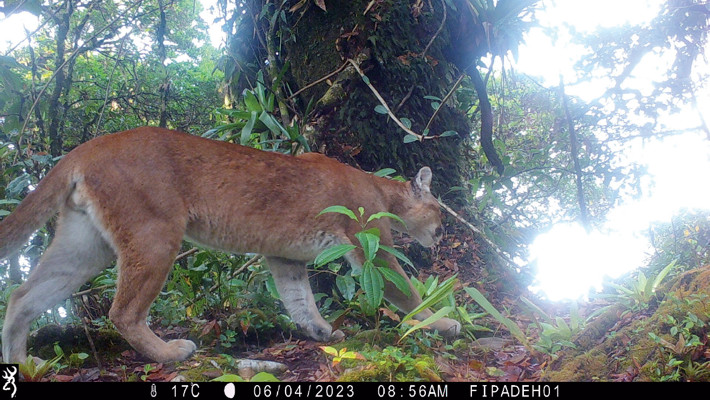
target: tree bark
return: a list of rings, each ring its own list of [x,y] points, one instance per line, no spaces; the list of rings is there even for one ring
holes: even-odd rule
[[[438,103],[433,97],[443,99],[456,83],[461,71],[455,63],[447,59],[445,49],[453,46],[450,26],[444,12],[444,2],[417,2],[401,1],[374,3],[367,0],[326,3],[327,12],[310,2],[289,2],[280,10],[268,1],[246,1],[246,15],[236,21],[236,34],[231,38],[229,52],[234,63],[226,67],[227,79],[231,80],[231,94],[236,99],[244,88],[252,87],[259,66],[268,65],[264,70],[272,83],[281,66],[289,66],[281,80],[290,91],[281,97],[300,121],[303,132],[314,150],[369,171],[392,167],[405,177],[413,177],[420,168],[427,165],[433,169],[435,177],[434,189],[437,194],[444,194],[452,187],[462,185],[467,178],[461,142],[467,140],[472,130],[471,121],[456,107],[456,96],[441,105],[436,117],[429,123]],[[455,131],[459,135],[405,143],[406,133],[387,116],[374,111],[380,102],[352,66],[343,66],[347,59],[355,60],[372,85],[399,119],[409,119],[413,131],[435,136],[447,131]],[[449,202],[460,203],[462,199],[448,197]],[[264,15],[265,5],[273,14]],[[302,89],[296,96],[286,97]]]
[[[74,12],[73,1],[66,1],[64,5],[67,8],[62,12],[57,13],[56,20],[57,27],[55,67],[56,71],[54,89],[51,94],[49,102],[49,106],[47,114],[50,118],[48,134],[50,139],[50,154],[54,157],[59,157],[62,153],[62,138],[60,134],[60,125],[64,114],[60,109],[60,98],[65,86],[66,77],[65,62],[65,51],[67,35],[69,31],[70,27],[71,16]]]

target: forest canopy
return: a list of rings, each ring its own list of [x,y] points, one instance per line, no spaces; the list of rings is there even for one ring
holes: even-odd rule
[[[562,1],[508,0],[349,1],[313,0],[151,0],[129,1],[75,0],[0,0],[0,45],[0,217],[7,216],[66,153],[93,138],[146,125],[164,127],[219,140],[292,155],[315,151],[369,172],[395,179],[411,179],[422,166],[430,166],[434,176],[432,190],[443,207],[447,232],[438,252],[428,252],[401,237],[397,245],[420,271],[409,270],[425,295],[440,294],[431,305],[466,324],[466,339],[492,335],[501,326],[518,347],[507,351],[521,361],[514,371],[491,356],[479,366],[447,344],[434,357],[451,353],[470,366],[468,374],[445,370],[446,378],[493,379],[501,376],[543,380],[544,366],[564,357],[561,352],[583,346],[574,340],[601,307],[623,307],[637,317],[620,317],[604,329],[673,308],[655,295],[657,285],[702,269],[710,263],[710,215],[700,199],[708,174],[710,70],[706,55],[710,4],[699,0],[641,1],[580,5],[578,10]],[[173,274],[152,310],[151,321],[168,331],[197,330],[224,353],[277,342],[275,331],[292,327],[277,301],[273,280],[258,257],[225,254],[184,244]],[[420,329],[410,336],[390,306],[368,304],[357,273],[336,262],[311,269],[323,314],[355,331],[380,328],[409,342],[387,348],[412,380],[415,370],[400,352],[443,342],[433,333]],[[643,345],[654,345],[665,364],[629,366],[628,379],[691,380],[692,370],[709,367],[708,308],[687,310],[673,304],[674,319],[698,317],[692,328],[645,333]],[[117,275],[113,268],[82,287],[83,297],[74,297],[44,315],[35,328],[56,322],[104,327]],[[546,309],[529,287],[543,280],[546,257],[531,251],[536,238],[562,225],[563,236],[580,238],[574,247],[557,235],[545,243],[562,267],[546,274],[585,283],[571,298],[591,297],[585,305]],[[54,235],[54,222],[36,233],[18,255],[0,261],[0,285],[5,299],[30,273]],[[617,280],[584,292],[600,262],[630,272]],[[682,208],[638,222],[629,216],[657,212],[665,206],[640,200],[659,193]],[[621,230],[633,244],[612,237],[593,246],[589,238]],[[672,293],[687,295],[692,291],[679,280]],[[605,12],[621,16],[618,24],[601,21]],[[662,169],[670,181],[685,182],[672,187],[661,182]],[[344,370],[330,369],[329,379],[340,378]],[[692,294],[708,294],[708,287],[699,284]],[[692,348],[667,352],[680,341]],[[560,374],[556,379],[593,379]],[[593,255],[606,252],[610,256],[600,261]],[[678,161],[653,164],[652,159]]]

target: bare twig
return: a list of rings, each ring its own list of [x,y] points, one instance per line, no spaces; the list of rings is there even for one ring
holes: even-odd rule
[[[83,327],[88,341],[91,349],[93,353],[99,370],[102,370],[102,364],[98,353],[93,340],[90,333],[87,325],[86,318],[81,318]]]
[[[322,82],[339,73],[347,66],[348,62],[346,60],[339,68],[334,71],[315,81],[310,83],[286,98],[286,100],[290,100],[298,95],[304,91]]]
[[[355,61],[351,59],[346,60],[351,64],[362,78],[365,83],[370,89],[385,109],[387,113],[395,122],[399,127],[407,133],[417,138],[417,140],[422,141],[426,139],[434,139],[440,136],[425,136],[417,133],[413,131],[402,123],[394,114],[386,102],[382,97],[375,87],[369,82],[369,80],[359,67]]]
[[[232,274],[232,277],[234,277],[245,270],[248,267],[260,261],[261,261],[262,257],[261,255],[255,255],[244,264]]]
[[[560,82],[559,89],[562,100],[565,116],[568,127],[568,131],[570,139],[570,151],[574,166],[576,187],[577,191],[577,198],[580,209],[580,217],[582,225],[588,230],[590,229],[586,202],[582,177],[583,173],[580,165],[577,133],[574,126],[574,121],[571,115],[569,108],[567,95],[566,95],[562,77],[560,74]]]
[[[444,1],[445,0],[441,0],[443,12],[443,15],[442,20],[438,29],[432,37],[423,51],[420,55],[420,57],[424,58],[429,49],[432,45],[434,41],[438,36],[443,29],[447,18],[447,7]]]
[[[119,49],[116,57],[116,61],[114,65],[110,74],[105,93],[104,100],[99,116],[94,133],[94,137],[98,136],[99,131],[108,99],[115,71],[120,63],[121,59],[120,59],[123,48],[128,35],[125,35],[121,41]]]
[[[461,74],[451,89],[440,103],[439,107],[437,107],[427,124],[424,130],[425,132],[429,130],[429,128],[433,121],[436,116],[443,106],[453,94],[460,84],[465,76],[465,74]]]
[[[77,298],[95,291],[97,291],[105,289],[116,286],[114,285],[103,285],[101,286],[95,287],[89,288],[89,289],[72,294],[72,297]]]
[[[180,254],[175,258],[174,262],[176,262],[182,259],[199,251],[199,249],[197,248],[193,248],[189,250]]]
[[[438,29],[432,37],[423,51],[417,56],[425,59],[426,54],[431,46],[442,30],[444,26],[447,16],[446,5],[444,0],[442,0],[443,16],[442,20]],[[393,112],[398,112],[402,106],[406,103],[411,96],[416,85],[412,85],[409,90],[407,94],[398,105]],[[427,129],[436,113],[435,112],[427,125]],[[438,113],[438,109],[436,110]]]
[[[484,232],[476,227],[466,220],[447,205],[440,200],[439,201],[440,206],[456,219],[462,223],[471,230],[491,248],[497,256],[511,267],[516,269],[517,264],[507,255],[493,242],[488,238]]]

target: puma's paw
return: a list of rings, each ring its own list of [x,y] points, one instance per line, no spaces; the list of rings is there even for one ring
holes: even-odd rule
[[[449,338],[453,338],[459,335],[461,331],[461,324],[457,321],[452,319],[446,318],[442,318],[441,320],[437,321],[438,323],[436,327],[435,326],[436,330],[440,332],[444,337]]]
[[[182,361],[188,358],[196,351],[197,347],[194,342],[189,340],[179,339],[167,341],[167,345],[170,347],[172,359],[174,361]]]
[[[337,342],[342,340],[345,338],[345,334],[340,330],[339,329],[332,332],[329,342]]]

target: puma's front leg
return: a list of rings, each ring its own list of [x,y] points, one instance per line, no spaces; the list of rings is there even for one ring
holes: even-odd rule
[[[315,340],[326,342],[342,339],[345,335],[339,330],[333,332],[331,325],[324,320],[318,311],[308,279],[305,263],[297,261],[274,257],[267,257],[266,261],[274,279],[278,291],[282,301],[292,319],[300,329]]]

